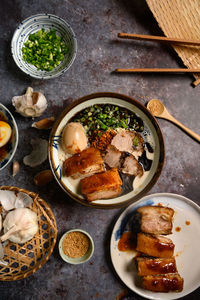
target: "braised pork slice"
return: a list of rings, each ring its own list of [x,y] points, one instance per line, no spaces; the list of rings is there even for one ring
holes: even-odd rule
[[[81,190],[82,194],[84,194],[88,200],[88,201],[92,201],[100,199],[107,199],[115,197],[120,195],[122,191],[121,187],[122,183],[121,179],[118,172],[116,168],[115,168],[108,171],[90,176],[81,180]]]
[[[99,150],[94,148],[87,148],[81,152],[77,154],[76,154],[69,158],[65,160],[64,165],[65,175],[68,176],[72,176],[72,178],[76,179],[76,178],[89,176],[95,173],[104,172],[103,161]]]
[[[138,233],[137,236],[137,245],[136,250],[150,256],[157,257],[163,257],[168,258],[172,257],[174,253],[174,249],[175,245],[173,244],[172,240],[163,236],[155,236],[144,233]]]
[[[137,158],[143,154],[144,148],[143,143],[144,145],[144,141],[141,135],[134,131],[122,130],[112,139],[111,144],[113,146],[118,150],[122,152],[127,152],[132,154]]]
[[[176,273],[177,271],[175,258],[174,257],[170,258],[155,258],[141,257],[137,257],[135,258],[138,272],[138,276],[157,275],[159,274]]]
[[[111,168],[119,168],[120,166],[120,160],[122,153],[113,146],[111,145],[109,145],[106,150],[106,153],[103,159],[106,164]]]
[[[143,169],[141,165],[142,164],[139,164],[135,157],[132,155],[130,155],[126,157],[123,163],[123,165],[121,169],[122,173],[129,174],[127,175],[132,175],[141,177],[143,174]]]
[[[183,289],[183,285],[184,281],[182,277],[177,273],[173,274],[157,275],[155,275],[143,276],[142,288],[155,292],[167,292],[172,291],[181,292]]]
[[[144,151],[144,140],[142,136],[138,133],[135,131],[132,132],[133,136],[133,149],[132,154],[137,158],[142,155],[142,154]]]
[[[147,233],[159,235],[160,234],[171,234],[172,230],[172,219],[174,214],[174,210],[171,208],[159,206],[144,206],[137,209],[141,216],[141,231]]]

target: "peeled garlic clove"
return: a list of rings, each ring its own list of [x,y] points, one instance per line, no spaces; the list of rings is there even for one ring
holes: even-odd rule
[[[13,177],[19,172],[20,166],[18,162],[16,161],[13,162],[12,171],[12,175]]]
[[[48,153],[48,141],[45,140],[40,138],[36,138],[38,139],[33,139],[31,140],[31,144],[33,149],[31,153],[29,155],[25,156],[23,160],[24,164],[29,166],[31,167],[35,167],[41,164],[47,159]]]
[[[15,204],[16,198],[15,192],[11,191],[4,190],[0,190],[0,201],[4,209],[7,211],[11,210],[15,208]]]
[[[44,95],[40,92],[34,92],[32,88],[30,87],[28,87],[28,88],[25,95],[20,96],[16,96],[12,98],[12,103],[18,113],[19,113],[23,116],[28,117],[40,117],[47,107],[47,101]]]
[[[46,170],[42,171],[35,176],[34,179],[34,183],[39,186],[43,186],[52,181],[53,179],[53,175],[51,171],[52,170]]]
[[[32,126],[33,127],[39,129],[48,129],[52,128],[53,124],[55,120],[55,118],[53,117],[49,117],[51,118],[45,118],[33,123]]]

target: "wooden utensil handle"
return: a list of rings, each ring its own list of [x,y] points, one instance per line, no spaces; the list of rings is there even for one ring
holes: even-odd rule
[[[172,115],[168,116],[168,120],[169,120],[177,125],[181,128],[187,133],[195,139],[200,142],[200,135],[196,134],[196,133],[185,126],[180,122],[172,116],[170,116]]]
[[[115,70],[115,72],[120,73],[138,73],[142,72],[149,73],[200,73],[200,69],[196,69],[178,68],[144,68],[126,69],[121,69],[119,68]]]
[[[200,41],[198,40],[181,39],[177,38],[171,38],[159,36],[145,35],[136,34],[124,33],[118,33],[118,37],[120,38],[131,39],[139,40],[156,41],[160,42],[175,43],[189,45],[200,45]]]

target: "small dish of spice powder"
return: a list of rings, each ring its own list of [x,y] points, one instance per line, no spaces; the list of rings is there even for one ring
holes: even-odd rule
[[[72,264],[77,264],[85,262],[90,259],[93,253],[94,249],[94,244],[92,239],[90,235],[86,232],[80,229],[75,229],[67,232],[63,235],[59,243],[59,251],[62,258],[65,261]]]

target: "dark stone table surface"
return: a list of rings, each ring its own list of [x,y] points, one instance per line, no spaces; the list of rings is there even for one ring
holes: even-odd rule
[[[114,224],[123,209],[101,210],[85,207],[75,202],[67,196],[54,181],[50,186],[40,188],[34,185],[33,178],[36,173],[49,167],[47,161],[40,166],[32,169],[22,164],[23,157],[31,151],[30,140],[36,136],[48,139],[48,133],[31,128],[32,120],[21,116],[15,112],[11,104],[12,96],[23,94],[28,86],[43,92],[48,100],[48,108],[44,115],[58,117],[62,110],[78,98],[94,92],[116,92],[128,95],[145,104],[152,98],[157,98],[162,100],[169,110],[177,119],[196,132],[200,134],[200,87],[193,88],[191,84],[193,79],[191,75],[181,74],[162,74],[157,75],[129,74],[118,75],[111,72],[116,68],[121,67],[184,67],[177,55],[169,46],[157,43],[121,40],[117,39],[117,32],[128,32],[144,34],[163,35],[144,0],[95,0],[51,0],[47,1],[31,0],[0,0],[0,16],[1,20],[0,35],[0,102],[7,106],[13,114],[19,127],[19,144],[15,158],[21,165],[20,172],[13,178],[11,172],[11,164],[0,172],[0,185],[15,185],[36,192],[49,203],[55,215],[58,227],[58,240],[66,230],[79,227],[86,230],[92,235],[95,245],[95,252],[91,260],[84,264],[75,266],[64,263],[59,256],[56,246],[48,262],[32,276],[20,281],[0,283],[0,299],[56,299],[79,300],[99,299],[104,300],[113,300],[127,288],[120,280],[113,269],[110,258],[109,247],[111,232]],[[38,13],[49,13],[57,15],[66,20],[74,29],[78,42],[78,51],[76,59],[70,70],[60,77],[51,80],[43,81],[30,78],[21,72],[14,63],[10,51],[10,42],[14,31],[18,24],[27,17]],[[164,192],[169,192],[183,195],[200,204],[200,164],[200,152],[199,143],[194,140],[173,124],[160,118],[159,123],[164,135],[166,151],[166,158],[164,168],[158,181],[149,193]],[[197,290],[183,299],[200,299],[200,294]],[[142,297],[130,292],[126,299],[142,299]]]

